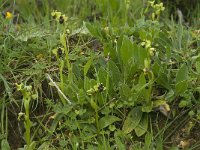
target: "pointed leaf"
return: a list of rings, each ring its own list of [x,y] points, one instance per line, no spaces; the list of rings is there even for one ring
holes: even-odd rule
[[[139,88],[144,88],[145,83],[146,85],[146,80],[144,74],[145,73],[141,73],[140,78],[139,76],[139,81],[138,85],[139,87],[137,88],[141,89]]]
[[[151,101],[147,103],[142,106],[142,112],[151,112],[153,107],[153,102]]]
[[[140,122],[136,127],[135,130],[136,135],[139,137],[146,133],[148,126],[148,117],[147,113],[144,113],[142,118]]]
[[[188,78],[188,69],[186,65],[185,63],[184,66],[183,64],[177,73],[176,80],[176,84],[177,84],[182,81],[185,80],[189,79]]]
[[[162,67],[161,69],[161,64],[157,62],[155,62],[152,67],[152,70],[156,78],[156,82],[169,90],[171,89],[167,75],[163,69]]]
[[[87,28],[91,35],[92,35],[99,38],[101,37],[101,29],[99,24],[98,23],[94,23],[92,24],[87,22],[86,24],[85,22],[85,27]]]
[[[196,67],[197,73],[199,73],[200,75],[200,61],[197,61],[196,63]]]
[[[59,113],[58,112],[55,116],[55,117],[51,125],[50,130],[52,133],[55,131],[58,123],[62,118],[63,117],[66,115]]]
[[[115,135],[115,140],[117,147],[117,149],[122,150],[126,150],[126,148],[125,144],[123,144],[120,138],[116,136]]]
[[[5,139],[4,138],[1,142],[1,149],[4,150],[10,150],[10,147],[8,141]]]
[[[161,85],[167,89],[170,89],[171,88],[169,83],[168,80],[167,75],[165,73],[161,72],[159,74],[156,82]]]
[[[145,49],[142,47],[138,47],[138,58],[139,62],[138,62],[140,66],[141,69],[145,68],[144,67],[144,61],[147,57],[148,59],[148,54],[147,49]]]
[[[129,113],[127,118],[126,119],[122,128],[123,132],[127,134],[134,130],[135,128],[139,123],[141,119],[142,115],[141,107],[136,107],[132,109]]]
[[[152,142],[153,136],[153,134],[151,133],[147,133],[145,136],[145,149],[149,149]]]
[[[128,64],[133,55],[133,45],[131,41],[130,41],[128,37],[124,36],[121,48],[120,49],[120,55],[122,60],[124,64]]]
[[[48,150],[50,145],[50,143],[48,142],[44,142],[42,145],[41,144],[37,150],[42,150],[47,149]]]
[[[101,129],[102,129],[112,124],[117,121],[120,121],[121,119],[115,116],[104,116],[106,117],[102,117],[99,121],[100,130]]]
[[[111,74],[112,80],[114,84],[118,85],[118,84],[122,79],[122,75],[119,69],[116,64],[117,63],[114,63],[111,59],[109,62],[109,67]]]
[[[85,77],[89,69],[92,64],[93,60],[93,58],[91,58],[91,60],[90,58],[86,64],[85,63],[84,70],[84,75]]]
[[[92,99],[91,99],[90,103],[92,108],[95,110],[97,110],[99,108],[96,102]]]
[[[175,88],[176,90],[176,94],[182,94],[186,91],[188,86],[188,82],[185,80],[183,81],[182,81],[176,84]]]

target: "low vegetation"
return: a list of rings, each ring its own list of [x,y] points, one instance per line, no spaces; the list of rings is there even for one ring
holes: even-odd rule
[[[200,149],[200,83],[200,29],[200,5],[197,1],[195,7],[192,3],[188,12],[186,8],[187,0],[181,5],[178,0],[175,5],[170,1],[112,0],[70,0],[66,1],[58,0],[34,0],[30,1],[22,0],[10,2],[5,0],[1,0],[0,10],[2,11],[0,29],[0,109],[1,115],[0,132],[1,150],[8,150],[12,149],[27,150],[85,149],[112,150],[116,149],[123,150],[161,150],[168,149],[173,150],[186,149],[195,150]]]

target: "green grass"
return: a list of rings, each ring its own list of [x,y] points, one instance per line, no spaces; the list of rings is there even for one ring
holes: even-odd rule
[[[195,149],[199,148],[200,111],[199,86],[200,62],[199,49],[200,42],[199,29],[199,5],[188,15],[189,27],[187,22],[182,22],[175,17],[169,18],[171,5],[164,9],[160,3],[151,3],[139,0],[130,1],[126,0],[85,0],[69,1],[55,0],[34,1],[21,0],[12,2],[1,0],[0,10],[5,14],[8,10],[13,13],[13,18],[5,18],[4,14],[0,18],[0,61],[0,107],[1,115],[0,132],[1,150],[17,149],[38,150],[47,149],[51,150],[58,149],[98,149],[102,150],[127,149],[149,150],[156,149],[160,150],[186,148]]]

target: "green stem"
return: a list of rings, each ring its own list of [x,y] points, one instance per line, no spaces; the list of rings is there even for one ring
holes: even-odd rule
[[[109,72],[110,70],[109,61],[108,59],[107,66],[107,71],[106,84],[106,97],[105,102],[107,102],[109,89],[109,84],[110,80],[109,82],[110,76]]]
[[[5,134],[4,129],[4,119],[5,105],[5,99],[3,99],[3,102],[1,116],[1,134],[5,135],[3,134]]]
[[[148,102],[152,101],[151,100],[152,86],[152,85],[154,81],[154,75],[152,71],[151,70],[148,74],[148,78],[151,79],[149,81],[150,85],[149,83],[148,97]]]
[[[95,111],[95,117],[97,129],[97,133],[99,136],[100,130],[99,125],[99,121],[98,108],[96,106]],[[95,102],[97,105],[97,96],[95,94]],[[92,97],[93,97],[93,96],[92,95]]]
[[[98,118],[99,120],[98,112],[99,111],[95,110],[96,116],[95,114],[96,119],[95,117],[97,129],[97,133],[99,136],[100,131],[99,126],[99,122]]]
[[[72,70],[69,58],[69,50],[70,52],[69,48],[69,44],[67,36],[66,39],[65,37],[65,41],[66,45],[65,43],[64,48],[66,55],[66,59],[68,71],[68,79],[71,83],[72,81]],[[66,28],[64,27],[64,36],[66,36],[65,34],[66,34]]]
[[[23,106],[25,106],[25,113],[26,111],[25,116],[25,126],[26,130],[25,134],[27,146],[29,147],[31,143],[30,133],[31,123],[29,113],[29,103],[30,105],[29,101],[30,103],[30,98],[24,100],[27,101],[25,103],[27,104]]]
[[[59,71],[60,73],[60,77],[61,87],[61,91],[65,90],[64,89],[64,85],[63,76],[63,70],[64,64],[63,60],[61,60],[60,65]]]

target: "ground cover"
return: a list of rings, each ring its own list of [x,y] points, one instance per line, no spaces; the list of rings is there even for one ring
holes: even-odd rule
[[[2,0],[0,7],[2,12],[0,30],[0,108],[1,114],[0,133],[1,149],[5,150],[14,149],[40,150],[69,149],[100,149],[104,150],[111,149],[150,150],[175,149],[200,149],[200,108],[199,90],[200,58],[199,51],[200,39],[199,20],[200,4],[193,5],[190,13],[185,9],[181,10],[188,2],[183,3],[178,9],[170,3],[157,1],[123,0],[88,0],[66,1],[58,0],[30,1],[22,0],[10,2]]]

